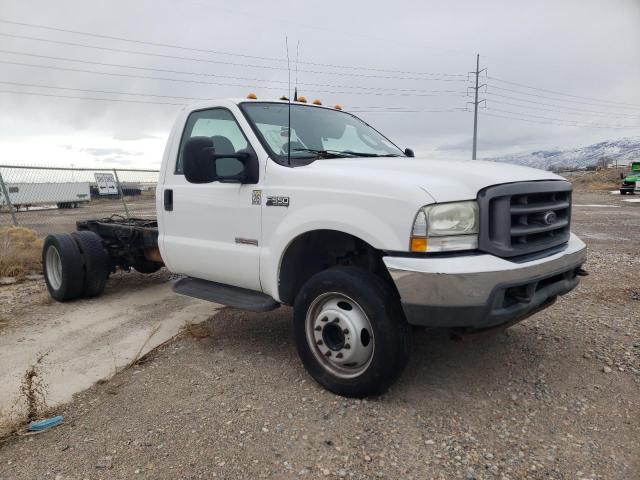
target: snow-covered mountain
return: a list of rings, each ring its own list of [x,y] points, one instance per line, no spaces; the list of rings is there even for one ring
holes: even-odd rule
[[[515,154],[485,159],[493,161],[511,163],[549,170],[577,169],[613,163],[620,165],[627,164],[633,161],[640,161],[640,137],[626,138],[618,140],[606,141],[579,148],[568,150],[545,150],[528,153]]]

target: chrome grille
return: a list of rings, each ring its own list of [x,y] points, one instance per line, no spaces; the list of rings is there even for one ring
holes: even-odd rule
[[[568,241],[570,233],[571,193],[571,183],[564,181],[538,181],[534,182],[522,182],[493,186],[480,191],[478,197],[480,216],[479,249],[503,257],[511,257],[533,253],[560,245]]]

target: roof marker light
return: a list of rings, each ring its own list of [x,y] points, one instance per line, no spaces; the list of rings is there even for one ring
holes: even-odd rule
[[[299,96],[297,99],[298,102],[303,103],[307,103],[307,100],[305,96]]]
[[[315,99],[312,103],[315,105],[322,105],[322,101],[321,103],[320,99]]]
[[[250,93],[247,95],[247,99],[257,99],[257,95],[254,93]]]
[[[342,106],[340,104],[336,104],[334,108],[337,110],[341,110],[340,111],[342,110]]]

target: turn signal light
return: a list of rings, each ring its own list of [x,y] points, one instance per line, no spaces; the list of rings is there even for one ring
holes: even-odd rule
[[[428,239],[423,237],[412,237],[411,240],[411,251],[414,252],[426,252],[428,247]]]
[[[257,95],[254,93],[250,93],[247,95],[247,99],[257,99]]]

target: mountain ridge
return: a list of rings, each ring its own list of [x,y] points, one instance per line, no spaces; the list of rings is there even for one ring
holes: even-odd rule
[[[616,140],[609,140],[596,143],[584,147],[562,150],[558,149],[540,150],[528,153],[519,153],[483,159],[490,161],[510,163],[548,170],[586,169],[611,163],[621,165],[626,165],[633,161],[640,161],[640,137],[629,137]]]

